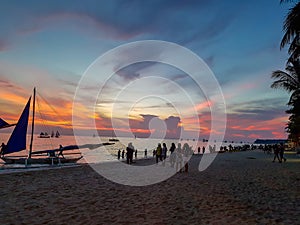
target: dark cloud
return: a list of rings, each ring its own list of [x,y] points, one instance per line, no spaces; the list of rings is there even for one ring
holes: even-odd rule
[[[178,43],[185,44],[194,41],[200,41],[212,39],[224,31],[230,24],[232,20],[230,9],[224,10],[224,5],[221,0],[207,1],[188,1],[174,0],[160,1],[156,0],[152,1],[132,1],[118,0],[116,1],[65,1],[59,4],[55,2],[48,2],[45,4],[39,1],[26,1],[26,3],[18,3],[20,10],[19,16],[22,17],[17,27],[25,33],[35,32],[40,30],[47,24],[46,20],[51,18],[72,19],[79,18],[90,21],[85,28],[91,26],[95,26],[106,35],[109,35],[117,39],[127,40],[144,34],[148,34],[160,39],[171,40]],[[201,20],[202,15],[208,11],[212,12],[208,15],[213,15],[205,26]],[[34,7],[22,7],[22,4],[30,5]],[[4,7],[8,9],[12,7],[13,3],[8,6]]]
[[[160,119],[157,115],[147,114],[141,114],[142,120],[134,119],[129,119],[129,124],[131,132],[138,137],[146,138],[150,137],[161,137],[163,127],[162,124],[166,124],[166,131],[165,138],[179,138],[182,131],[182,129],[180,125],[181,121],[180,117],[170,116],[164,120]],[[114,127],[112,127],[112,123],[111,118],[104,116],[99,113],[96,120],[97,128],[101,130],[101,134],[105,134],[107,133],[111,136],[111,130],[120,130],[124,129],[128,130],[126,126],[120,124],[126,124],[127,119],[118,119],[124,121],[124,123],[114,123]],[[153,133],[151,133],[150,129],[154,129]],[[108,129],[110,132],[107,132]]]
[[[260,121],[268,120],[276,118],[281,117],[285,114],[285,110],[287,110],[286,102],[286,98],[275,98],[271,99],[263,99],[254,101],[250,101],[241,103],[234,105],[232,105],[228,107],[229,111],[230,111],[234,112],[229,114],[236,116],[237,118],[244,119],[251,119],[255,120]]]

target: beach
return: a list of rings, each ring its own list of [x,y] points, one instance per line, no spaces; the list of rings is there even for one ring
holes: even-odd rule
[[[294,154],[286,154],[287,162],[283,163],[272,163],[273,155],[258,151],[250,151],[218,154],[215,160],[205,171],[199,172],[197,167],[202,156],[194,155],[190,161],[189,173],[178,173],[165,181],[151,185],[139,187],[120,185],[103,178],[88,165],[83,164],[75,167],[19,172],[0,174],[1,196],[0,224],[7,224],[300,224],[300,159]],[[142,166],[147,160],[141,160],[134,164]]]

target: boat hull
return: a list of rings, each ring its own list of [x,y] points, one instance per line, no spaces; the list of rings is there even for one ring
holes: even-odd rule
[[[4,164],[46,164],[53,165],[69,163],[75,163],[83,157],[81,155],[80,157],[74,158],[60,158],[56,157],[38,158],[18,158],[8,157],[4,157],[0,158],[6,163]]]

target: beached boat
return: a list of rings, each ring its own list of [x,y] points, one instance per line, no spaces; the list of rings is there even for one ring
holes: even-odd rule
[[[13,153],[20,152],[26,149],[26,139],[27,131],[29,116],[31,97],[29,99],[14,129],[6,145],[2,144],[2,147],[0,157],[5,163],[9,164],[13,163],[18,164],[49,164],[72,163],[76,162],[83,157],[80,152],[72,152],[66,153],[67,157],[64,156],[64,152],[73,150],[77,149],[86,148],[92,149],[100,147],[104,145],[109,145],[113,143],[87,144],[79,146],[78,145],[60,146],[59,148],[55,149],[48,150],[32,151],[33,141],[34,127],[35,105],[35,98],[36,92],[34,87],[33,98],[32,120],[31,133],[31,138],[29,148],[29,152],[28,156],[7,156]]]

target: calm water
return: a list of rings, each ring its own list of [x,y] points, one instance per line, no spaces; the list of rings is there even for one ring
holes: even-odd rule
[[[168,149],[173,141],[177,147],[178,140],[173,140],[169,139],[163,140],[158,139],[126,138],[117,138],[121,141],[115,143],[114,145],[107,146],[92,150],[86,149],[82,150],[83,153],[94,154],[98,154],[100,153],[104,156],[100,159],[104,161],[116,159],[118,150],[121,149],[121,150],[125,149],[129,142],[132,142],[134,147],[138,150],[138,158],[143,158],[145,147],[148,151],[148,157],[152,156],[152,151],[156,148],[157,144],[165,142]],[[64,146],[77,144],[74,136],[63,136],[63,135],[59,138],[38,138],[38,135],[35,135],[34,140],[33,147],[33,151],[42,150],[48,150],[58,148],[60,144]],[[109,137],[102,137],[100,138],[96,137],[80,136],[81,144],[95,144],[97,143],[108,142]],[[182,143],[188,143],[193,149],[196,153],[198,146],[202,148],[208,144],[201,141],[196,141],[190,140],[188,141],[179,141]],[[8,141],[10,134],[0,133],[0,143],[4,142],[5,144]],[[14,154],[27,156],[29,151],[25,150],[18,153],[14,153]],[[29,149],[30,137],[28,134],[27,141],[27,149]],[[230,143],[223,143],[222,146],[228,146]],[[105,148],[109,153],[103,155]],[[235,143],[231,143],[234,146],[239,144]]]

